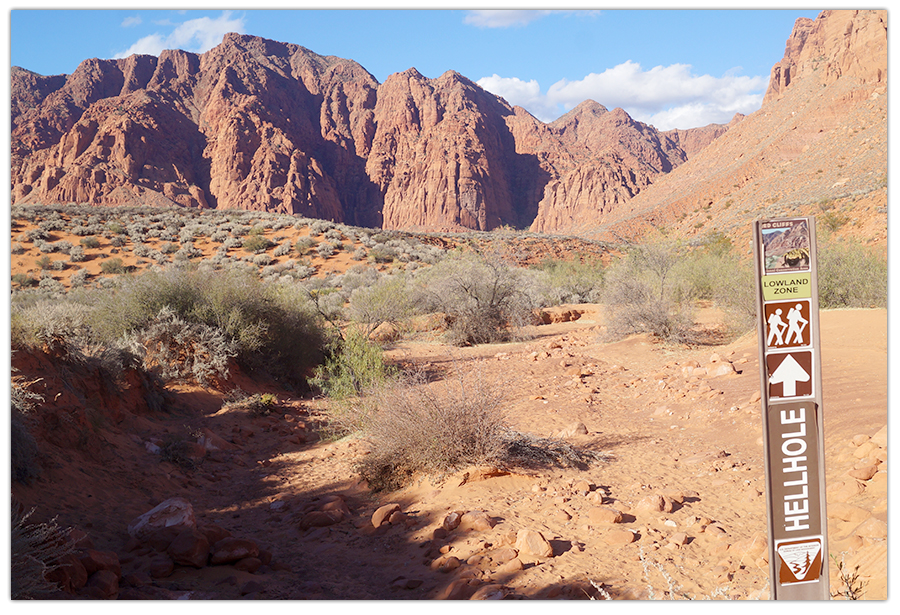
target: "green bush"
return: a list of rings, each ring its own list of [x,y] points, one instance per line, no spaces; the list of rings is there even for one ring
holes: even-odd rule
[[[79,242],[83,248],[88,249],[95,249],[100,247],[100,243],[99,240],[92,236],[87,237],[83,237]]]
[[[113,258],[109,258],[101,263],[101,272],[105,274],[123,274],[126,270],[122,259],[117,257]]]
[[[257,254],[266,250],[273,245],[267,238],[259,234],[251,234],[242,244],[242,248],[247,251]]]
[[[553,259],[544,261],[536,268],[545,274],[547,287],[547,299],[551,305],[556,305],[568,303],[595,303],[601,299],[602,293],[604,270],[603,264],[598,261],[588,261],[583,263],[579,261],[566,261]]]
[[[11,279],[12,283],[16,285],[21,288],[25,288],[34,286],[38,285],[39,281],[25,273],[12,274]]]
[[[846,240],[832,240],[819,243],[817,254],[819,297],[820,308],[850,308],[887,307],[888,260],[875,249],[865,247],[857,242]]]
[[[350,295],[348,314],[353,321],[368,325],[368,333],[383,322],[397,323],[412,314],[412,306],[406,291],[406,279],[402,276],[391,276],[382,276],[374,284],[356,287]]]
[[[394,370],[384,362],[383,351],[378,344],[369,340],[365,333],[358,329],[350,328],[343,339],[337,340],[331,344],[329,355],[323,364],[317,368],[314,377],[310,379],[310,383],[334,400],[339,401],[358,396],[370,389],[384,382],[394,374]]]
[[[148,272],[128,279],[95,301],[98,306],[93,314],[93,326],[104,340],[113,340],[127,333],[140,330],[149,325],[166,305],[186,322],[203,324],[220,329],[236,344],[237,361],[246,368],[267,370],[273,375],[304,383],[311,369],[322,360],[325,341],[324,332],[305,291],[292,285],[266,283],[250,272],[234,269],[210,275],[193,267]]]

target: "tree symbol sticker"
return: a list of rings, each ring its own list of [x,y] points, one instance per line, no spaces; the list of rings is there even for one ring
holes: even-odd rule
[[[822,545],[819,539],[806,540],[802,541],[779,544],[776,549],[782,561],[781,572],[778,579],[783,584],[814,581],[818,579],[821,565],[821,556]]]

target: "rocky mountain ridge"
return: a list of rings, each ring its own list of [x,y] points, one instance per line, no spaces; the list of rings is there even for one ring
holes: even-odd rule
[[[152,204],[278,211],[363,226],[431,230],[487,230],[504,225],[553,232],[564,219],[599,215],[621,205],[728,128],[724,125],[666,133],[632,119],[621,109],[610,110],[590,100],[548,125],[452,71],[432,80],[411,69],[391,76],[382,85],[354,61],[322,56],[300,46],[229,33],[219,46],[201,55],[169,49],[157,57],[137,55],[117,60],[86,59],[73,74],[44,77],[16,67],[12,71],[11,199],[13,203],[88,203],[98,205]]]
[[[867,198],[857,234],[881,240],[886,224],[886,45],[886,11],[823,11],[816,20],[799,19],[786,45],[784,58],[774,66],[763,108],[747,117],[737,115],[729,124],[663,132],[589,100],[547,125],[452,70],[432,80],[411,68],[380,83],[355,61],[317,54],[298,45],[228,33],[221,45],[201,55],[180,51],[115,60],[85,60],[72,75],[45,77],[14,67],[11,76],[11,202],[20,203],[134,204],[275,211],[369,227],[423,231],[489,230],[503,226],[605,239],[639,236],[660,227],[687,238],[715,232],[739,237],[752,217],[819,213],[816,205],[837,200],[855,220],[858,198]]]
[[[604,239],[641,236],[658,228],[689,239],[722,232],[743,247],[750,245],[751,221],[757,217],[819,215],[846,226],[841,231],[865,242],[885,242],[887,233],[887,18],[886,11],[850,11],[823,11],[816,20],[798,19],[786,46],[784,58],[774,66],[763,108],[746,118],[670,174],[660,177],[625,206],[596,222],[585,221],[579,229],[583,236]]]

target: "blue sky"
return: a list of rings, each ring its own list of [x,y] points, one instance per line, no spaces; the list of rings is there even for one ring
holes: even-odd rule
[[[317,53],[354,59],[382,82],[391,74],[413,67],[433,79],[453,69],[510,102],[524,107],[542,121],[551,121],[587,98],[611,108],[621,107],[637,119],[662,129],[685,128],[729,121],[735,112],[751,113],[760,107],[772,65],[780,59],[796,18],[817,16],[818,9],[766,10],[641,10],[579,9],[560,11],[528,9],[506,10],[415,10],[411,9],[281,10],[229,10],[13,10],[9,13],[10,63],[44,75],[70,73],[87,57],[114,58],[136,53],[158,54],[163,48],[179,48],[200,53],[220,43],[224,33],[234,31],[301,45]]]

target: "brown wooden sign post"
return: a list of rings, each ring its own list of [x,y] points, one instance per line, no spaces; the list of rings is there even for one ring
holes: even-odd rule
[[[754,257],[756,269],[762,408],[766,465],[770,583],[774,600],[829,600],[827,528],[819,337],[815,221],[812,217],[755,221],[754,226]]]

